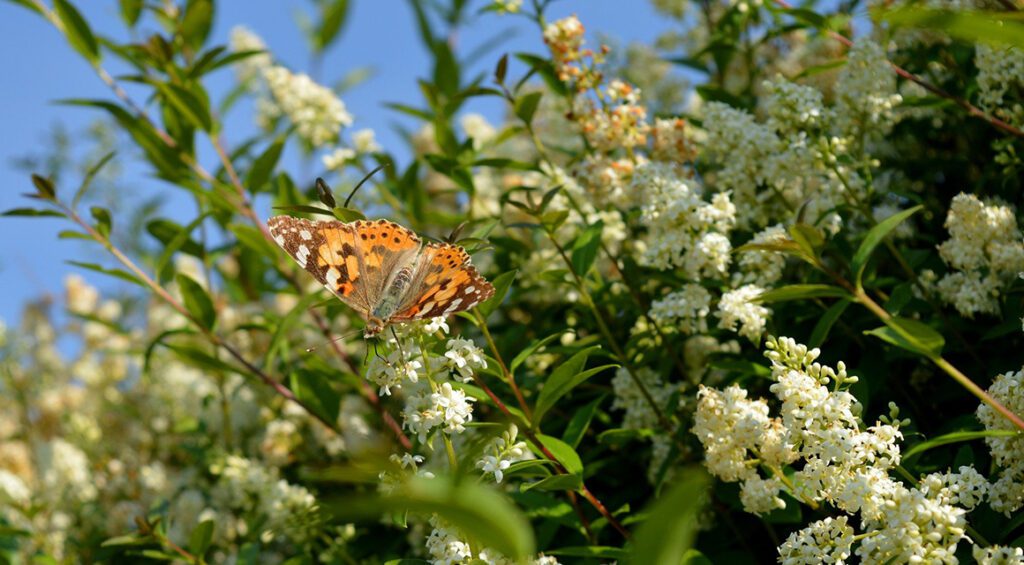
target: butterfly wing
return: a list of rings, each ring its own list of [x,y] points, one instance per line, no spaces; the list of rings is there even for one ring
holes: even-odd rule
[[[374,221],[357,221],[349,225],[353,226],[357,247],[360,250],[365,279],[365,285],[370,301],[371,313],[378,304],[388,285],[401,268],[412,265],[421,246],[421,239],[412,231],[396,223],[381,219]]]
[[[335,220],[315,221],[283,215],[271,218],[267,223],[270,233],[274,239],[296,262],[343,302],[356,310],[366,319],[372,308],[371,296],[365,284],[365,269],[357,232],[353,224]]]
[[[392,321],[402,322],[446,315],[470,309],[495,294],[493,286],[481,276],[471,262],[471,258],[462,247],[446,243],[431,243],[424,248],[417,259],[412,281]]]

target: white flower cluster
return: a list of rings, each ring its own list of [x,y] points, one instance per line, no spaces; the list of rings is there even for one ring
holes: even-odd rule
[[[517,562],[511,560],[491,548],[481,548],[474,553],[473,549],[460,531],[445,522],[436,515],[432,515],[429,522],[432,529],[426,540],[426,548],[429,555],[429,561],[434,565],[467,565],[471,563],[483,563],[487,565],[513,565]],[[539,556],[527,562],[531,565],[558,565],[559,563],[555,558],[548,556]]]
[[[265,51],[262,53],[251,55],[237,62],[235,68],[239,82],[252,88],[256,79],[262,76],[264,71],[272,66],[272,60],[270,54],[265,52],[267,47],[262,38],[243,26],[237,26],[231,29],[229,44],[233,52],[260,51]]]
[[[1018,127],[1024,126],[1024,99],[1020,94],[1024,89],[1024,48],[996,45],[980,42],[975,47],[975,64],[978,69],[977,81],[979,106],[999,118]]]
[[[496,483],[501,483],[505,472],[513,463],[534,458],[533,454],[528,450],[525,442],[517,442],[518,427],[513,423],[502,435],[494,438],[484,450],[485,454],[476,462],[476,467],[480,469],[484,475],[493,475]]]
[[[890,131],[896,120],[895,108],[902,102],[902,96],[897,93],[896,78],[883,48],[872,40],[862,38],[855,41],[848,54],[847,61],[835,85],[835,127],[839,135],[852,138],[864,136],[873,141],[882,138]]]
[[[1004,513],[1008,518],[1014,512],[1024,507],[1024,436],[1018,435],[1003,437],[986,437],[985,441],[989,448],[994,463],[999,469],[998,479],[991,485],[989,492],[989,503],[993,510]],[[995,378],[987,391],[993,398],[1015,414],[1024,414],[1024,368],[1020,371],[1003,373]],[[1006,418],[987,404],[981,403],[975,413],[987,430],[1005,430],[1012,427]]]
[[[468,395],[460,388],[454,387],[448,378],[466,382],[472,379],[476,371],[487,367],[486,356],[472,341],[458,338],[448,340],[444,356],[421,349],[418,340],[402,337],[400,342],[391,341],[393,349],[386,357],[376,356],[371,360],[366,371],[366,379],[378,385],[380,395],[391,395],[394,390],[410,387],[403,412],[403,426],[423,441],[439,430],[451,435],[461,433],[472,419],[472,404],[476,399]],[[411,329],[412,335],[432,336],[436,332],[449,329],[443,319],[432,319]]]
[[[679,290],[671,293],[661,299],[653,301],[649,313],[650,317],[660,324],[673,327],[684,334],[690,335],[708,331],[707,317],[710,312],[710,305],[712,297],[709,291],[699,284],[693,283],[687,283]]]
[[[650,430],[659,428],[659,420],[656,412],[636,381],[640,380],[655,403],[665,412],[674,412],[685,400],[681,392],[684,385],[679,383],[664,382],[656,372],[648,367],[639,367],[632,376],[626,368],[618,369],[612,383],[615,396],[611,409],[624,411],[621,427],[630,430]],[[652,484],[656,482],[661,468],[671,449],[672,438],[660,431],[651,436],[652,446],[652,455],[648,469],[648,479]],[[675,405],[669,405],[675,395]]]
[[[1024,565],[1024,550],[1020,547],[990,546],[988,547],[982,547],[976,544],[972,549],[972,556],[979,565]]]
[[[780,416],[772,418],[765,400],[748,400],[746,391],[735,384],[722,391],[701,387],[693,432],[705,447],[707,469],[724,481],[742,481],[740,497],[746,511],[761,514],[786,506],[779,494],[784,487],[796,498],[813,503],[827,502],[849,514],[859,513],[864,536],[854,553],[865,562],[951,561],[965,531],[964,508],[976,505],[985,492],[984,479],[969,467],[956,474],[936,474],[925,478],[920,488],[908,488],[887,474],[900,463],[898,412],[893,407],[890,419],[862,429],[859,403],[846,389],[857,379],[847,375],[842,361],[834,369],[815,362],[820,353],[787,338],[768,339],[766,356],[772,361],[773,393],[781,402]],[[792,535],[780,548],[780,561],[789,563],[838,562],[849,556],[853,531],[846,520],[819,521]],[[800,460],[802,464],[796,472],[784,474],[784,468]],[[758,469],[764,469],[769,476],[763,478]]]
[[[739,335],[746,337],[754,343],[758,343],[764,331],[771,310],[756,302],[765,289],[753,284],[748,284],[724,293],[719,302],[716,315],[719,319],[718,327],[732,331],[738,331]]]
[[[751,283],[761,287],[768,287],[781,280],[787,259],[783,253],[776,251],[756,250],[745,250],[740,253],[738,262],[739,272],[734,273],[733,280],[734,284]],[[790,239],[784,226],[780,224],[776,224],[756,233],[748,243],[764,245],[777,244]]]
[[[221,508],[229,508],[242,515],[257,515],[263,518],[257,522],[262,525],[261,537],[266,543],[281,536],[297,543],[301,543],[316,536],[318,531],[314,526],[319,522],[319,511],[314,496],[302,486],[293,485],[280,478],[276,469],[264,466],[255,461],[243,457],[231,455],[211,467],[210,472],[219,478],[212,493],[214,504]],[[243,533],[246,526],[242,522]]]
[[[340,129],[352,123],[352,117],[347,111],[345,105],[330,89],[318,84],[305,74],[294,74],[282,66],[274,66],[263,71],[263,75],[274,99],[281,111],[296,127],[298,135],[313,147],[321,147],[338,139]]]
[[[992,202],[986,202],[971,194],[962,193],[953,198],[945,223],[951,237],[938,246],[940,256],[954,271],[946,274],[936,285],[939,296],[946,302],[952,304],[963,316],[971,318],[976,314],[999,314],[999,294],[1024,268],[1024,239],[1016,221],[1015,211],[1011,206]]]
[[[637,258],[641,264],[659,269],[682,268],[685,278],[696,281],[705,278],[723,278],[727,273],[731,258],[731,244],[728,236],[736,221],[736,210],[727,193],[720,192],[713,195],[710,202],[704,201],[704,190],[695,180],[686,178],[676,165],[652,162],[637,167],[632,178],[630,191],[641,205],[641,221],[647,229],[647,234],[637,247],[640,252]]]

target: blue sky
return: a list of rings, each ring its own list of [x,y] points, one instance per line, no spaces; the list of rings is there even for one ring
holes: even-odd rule
[[[0,56],[6,76],[0,89],[3,131],[0,142],[0,210],[31,204],[19,195],[33,190],[27,176],[13,165],[14,159],[45,150],[50,129],[59,122],[71,132],[82,132],[99,114],[92,110],[55,105],[52,101],[67,98],[112,98],[109,90],[48,22],[24,9],[5,2],[0,3]],[[429,75],[429,60],[416,32],[412,10],[406,0],[355,0],[342,36],[325,57],[321,71],[324,82],[332,82],[358,67],[372,68],[371,78],[342,96],[354,119],[353,129],[373,128],[386,149],[395,150],[401,143],[391,127],[400,117],[383,105],[387,102],[419,103],[420,98],[415,79]],[[47,293],[59,299],[66,274],[76,271],[103,288],[116,290],[119,285],[102,280],[102,276],[66,264],[67,260],[95,261],[112,267],[113,260],[82,241],[57,239],[57,233],[72,226],[60,219],[0,218],[0,318],[10,325],[17,322],[24,301]],[[244,25],[264,38],[276,59],[299,71],[307,70],[310,55],[296,22],[295,13],[310,9],[310,1],[220,1],[211,42],[226,43],[232,26]],[[654,12],[648,2],[613,0],[563,0],[552,5],[549,14],[553,19],[576,13],[586,25],[591,42],[596,31],[622,41],[650,41],[673,24]],[[544,51],[539,34],[523,17],[486,15],[458,37],[467,52],[498,33],[509,37],[496,54],[483,58],[473,71],[490,71],[501,52]],[[127,38],[114,0],[76,0],[76,4],[97,32],[121,41]],[[229,145],[254,131],[252,107],[244,104],[229,114],[225,133]],[[128,168],[125,180],[139,195],[168,190],[141,167]],[[216,101],[231,82],[231,71],[221,71],[208,87]],[[297,178],[301,173],[296,157],[289,155],[280,164]],[[496,121],[500,110],[493,104],[474,108]],[[215,169],[213,160],[200,153],[208,168]],[[112,75],[124,69],[112,68]]]

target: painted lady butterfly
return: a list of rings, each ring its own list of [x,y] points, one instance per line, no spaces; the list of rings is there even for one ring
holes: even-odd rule
[[[420,238],[411,230],[387,220],[342,222],[336,220],[314,221],[281,215],[269,219],[268,227],[275,241],[300,265],[343,302],[356,310],[366,320],[365,337],[372,337],[394,322],[405,322],[446,315],[469,309],[494,295],[494,287],[478,273],[468,254],[462,247],[446,243],[432,243],[422,246]]]

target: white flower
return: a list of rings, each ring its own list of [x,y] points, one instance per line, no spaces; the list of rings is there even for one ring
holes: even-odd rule
[[[447,360],[447,366],[458,373],[462,381],[467,382],[472,379],[475,370],[486,368],[487,364],[486,360],[481,349],[475,346],[472,341],[458,338],[447,341],[447,350],[444,355]]]
[[[740,495],[740,500],[746,512],[760,515],[765,514],[777,509],[782,509],[787,506],[779,495],[784,484],[775,476],[766,480],[756,476],[746,479],[741,486]]]
[[[287,68],[275,66],[265,70],[263,74],[274,99],[281,110],[297,128],[298,136],[314,147],[320,147],[338,139],[340,128],[352,124],[352,117],[347,111],[343,102],[329,89],[314,82],[308,75],[291,73]]]
[[[440,331],[447,334],[450,330],[445,317],[443,315],[438,317],[434,317],[424,322],[422,327],[424,332],[427,334],[434,334]]]
[[[28,504],[32,493],[20,477],[4,469],[0,469],[0,505],[13,505],[22,506]]]
[[[847,516],[841,516],[835,519],[830,517],[812,523],[803,529],[789,535],[785,542],[779,548],[779,562],[785,565],[813,565],[821,563],[842,564],[850,557],[855,532],[848,524]]]
[[[763,288],[753,284],[749,284],[723,294],[719,302],[716,314],[719,318],[718,328],[734,331],[756,343],[759,341],[771,311],[755,301],[764,292]]]
[[[463,116],[459,122],[466,136],[472,138],[475,146],[478,149],[493,139],[496,134],[496,130],[487,120],[484,116],[475,113],[471,113]]]
[[[418,382],[420,370],[423,366],[420,360],[414,359],[410,360],[404,359],[402,350],[396,349],[385,358],[378,356],[372,357],[366,372],[366,379],[378,385],[379,389],[378,394],[383,395],[392,395],[391,388],[401,389],[404,381],[407,380],[412,383]]]
[[[515,462],[534,458],[533,454],[528,450],[525,442],[516,442],[518,430],[513,423],[509,429],[500,436],[493,439],[485,449],[485,454],[476,463],[477,468],[481,469],[484,475],[491,474],[495,477],[495,482],[499,483],[503,480],[504,472]]]
[[[625,411],[622,423],[622,428],[637,430],[657,428],[658,420],[656,412],[635,381],[639,379],[653,399],[664,410],[671,396],[679,390],[679,385],[674,383],[665,383],[657,373],[648,367],[639,367],[632,375],[627,368],[618,368],[612,382],[615,398],[611,409]]]
[[[262,75],[263,71],[272,65],[271,55],[265,52],[249,56],[235,63],[235,67],[239,82],[251,84],[253,80]],[[266,51],[267,46],[259,36],[243,26],[236,26],[231,30],[230,39],[231,50],[235,52],[256,51]]]
[[[978,565],[1024,565],[1024,550],[1020,547],[993,546],[985,547],[975,544],[972,548],[972,554]]]
[[[337,148],[332,152],[323,156],[322,161],[326,169],[333,171],[339,171],[343,169],[346,164],[354,160],[356,156],[356,151],[349,148]]]
[[[382,150],[381,146],[377,143],[374,130],[368,128],[356,131],[352,133],[352,144],[356,152],[360,154],[376,153]]]
[[[998,512],[1002,512],[1008,517],[1024,506],[1024,436],[1018,434],[1011,436],[986,437],[985,441],[989,448],[994,464],[1000,468],[998,479],[990,486],[989,499],[991,507]],[[990,396],[1015,414],[1024,414],[1024,368],[1020,371],[1003,373],[995,378],[987,391]],[[981,403],[975,413],[987,430],[1000,430],[1007,429],[1011,426],[1004,416],[987,404]]]
[[[436,392],[425,391],[408,399],[407,403],[403,412],[404,426],[419,437],[420,441],[426,441],[427,435],[439,428],[449,434],[462,433],[465,428],[465,424],[472,420],[472,404],[476,400],[466,395],[464,391],[453,388],[450,382],[445,382],[438,386]]]

